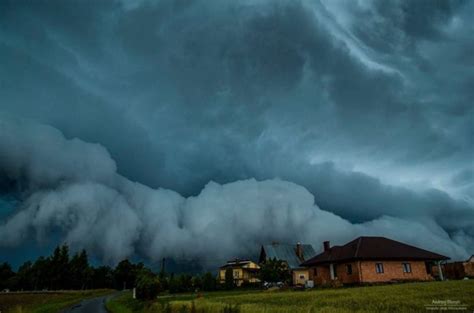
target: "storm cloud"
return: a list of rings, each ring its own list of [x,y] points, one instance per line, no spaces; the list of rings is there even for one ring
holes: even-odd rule
[[[2,1],[0,5],[0,126],[0,182],[3,198],[15,197],[15,210],[0,225],[1,245],[18,245],[31,239],[52,240],[50,234],[59,229],[61,239],[77,247],[88,247],[109,262],[137,253],[156,260],[164,256],[218,260],[252,251],[258,243],[274,240],[311,242],[318,247],[325,238],[340,243],[362,234],[387,235],[461,259],[474,250],[473,107],[474,66],[471,16],[474,4],[468,1],[240,1],[107,1]]]

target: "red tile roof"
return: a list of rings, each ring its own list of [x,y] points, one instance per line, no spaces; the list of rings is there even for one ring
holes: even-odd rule
[[[335,246],[302,263],[301,266],[310,266],[318,264],[330,263],[334,263],[352,260],[424,260],[428,261],[441,260],[446,260],[450,258],[448,257],[419,248],[403,243],[383,237],[360,237],[342,246]]]

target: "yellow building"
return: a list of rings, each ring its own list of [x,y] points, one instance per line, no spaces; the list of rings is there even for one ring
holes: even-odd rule
[[[237,259],[232,261],[228,261],[225,265],[220,267],[219,272],[219,279],[220,283],[225,283],[225,276],[226,272],[229,268],[232,269],[232,272],[235,284],[240,287],[244,283],[257,283],[261,281],[258,278],[258,272],[260,268],[258,264],[252,261],[248,260],[239,260]]]

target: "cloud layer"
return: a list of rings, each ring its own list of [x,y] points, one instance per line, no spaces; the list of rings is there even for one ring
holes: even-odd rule
[[[214,182],[209,182],[197,196],[186,198],[173,191],[164,189],[152,189],[142,184],[130,181],[116,172],[115,163],[103,147],[76,139],[65,139],[59,131],[48,126],[33,124],[27,122],[2,118],[0,122],[0,164],[5,176],[14,181],[24,180],[31,183],[18,210],[0,226],[0,245],[5,246],[17,245],[34,238],[39,242],[47,240],[55,232],[75,249],[86,248],[102,258],[105,262],[113,263],[137,253],[157,262],[163,257],[200,260],[205,265],[215,265],[231,257],[254,254],[259,244],[272,241],[293,242],[301,239],[318,247],[323,240],[330,238],[339,244],[359,235],[383,235],[417,244],[459,258],[467,256],[466,244],[472,244],[472,237],[459,233],[457,238],[452,238],[431,218],[426,216],[421,219],[404,219],[386,216],[363,223],[354,224],[332,213],[320,209],[315,203],[314,196],[305,188],[290,182],[277,179],[260,181],[254,179],[242,180],[222,185]]]
[[[238,236],[248,236],[249,245],[277,236],[282,240],[306,240],[318,245],[325,238],[343,241],[363,233],[383,233],[426,246],[433,235],[453,257],[463,257],[474,250],[474,146],[473,77],[474,66],[471,18],[474,6],[470,1],[336,1],[107,1],[24,1],[3,1],[0,5],[0,59],[0,100],[1,121],[0,186],[2,197],[17,196],[17,213],[1,227],[10,245],[27,239],[29,230],[46,240],[51,229],[59,228],[63,239],[93,248],[111,261],[137,251],[155,259],[161,254],[202,258],[204,254],[186,252],[192,240],[205,253],[212,234],[224,242],[215,244],[227,256]],[[93,236],[102,225],[102,216],[126,230],[128,235],[112,242],[119,231],[114,225],[101,243]],[[263,213],[269,215],[279,231],[269,235],[263,227],[252,229]],[[227,235],[213,223],[229,221],[246,231],[233,230]],[[327,223],[342,225],[323,232]],[[22,237],[6,230],[21,229]],[[301,226],[303,216],[313,222]],[[288,219],[287,230],[279,224]]]

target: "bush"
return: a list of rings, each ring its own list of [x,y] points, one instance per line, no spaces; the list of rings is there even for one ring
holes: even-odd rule
[[[202,281],[202,289],[205,291],[211,291],[216,290],[216,278],[209,272],[208,272],[203,276]]]
[[[155,275],[150,272],[143,272],[139,274],[137,279],[136,290],[136,295],[138,299],[146,300],[150,300],[155,299],[161,290],[161,285],[159,279]]]
[[[233,275],[233,271],[232,268],[227,268],[225,272],[225,287],[227,290],[231,290],[231,289],[235,288],[235,283]]]
[[[285,262],[281,260],[273,259],[268,260],[261,266],[259,275],[262,282],[268,282],[275,283],[280,282],[287,283],[291,281],[291,276],[287,266]]]

